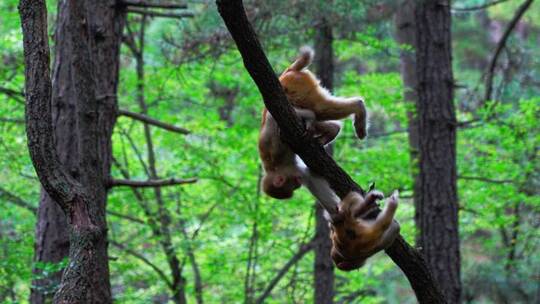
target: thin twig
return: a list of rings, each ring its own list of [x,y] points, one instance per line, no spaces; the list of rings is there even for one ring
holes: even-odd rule
[[[143,114],[133,112],[126,110],[120,109],[118,112],[119,115],[129,117],[136,120],[155,126],[169,131],[181,134],[190,134],[191,132],[187,129],[163,122],[160,121]]]
[[[280,269],[276,275],[270,282],[262,294],[257,300],[256,303],[259,304],[264,303],[265,299],[269,296],[274,287],[278,284],[282,277],[287,273],[289,269],[293,266],[308,252],[313,249],[314,245],[314,241],[313,239],[306,244],[301,245],[297,253],[291,257],[287,263]]]
[[[484,102],[491,100],[492,96],[494,72],[497,65],[498,59],[502,51],[505,47],[508,39],[513,30],[521,19],[534,0],[527,0],[519,7],[514,16],[508,25],[503,35],[497,45],[496,49],[492,58],[490,62],[486,77],[486,81],[485,83],[486,89],[485,93]]]
[[[507,0],[496,0],[496,1],[484,3],[485,4],[475,6],[467,7],[453,7],[452,10],[455,11],[463,12],[467,12],[485,9],[489,7],[503,3],[509,1]]]
[[[28,210],[29,211],[35,214],[37,214],[37,208],[33,206],[33,205],[7,190],[1,187],[0,188],[0,198],[5,200],[13,204]]]
[[[164,13],[153,11],[146,10],[142,9],[132,8],[130,8],[126,10],[129,13],[134,13],[143,15],[151,17],[158,17],[171,18],[180,19],[194,17],[194,15],[192,12],[172,13]]]
[[[179,179],[172,178],[168,179],[162,179],[141,181],[122,179],[111,179],[109,183],[109,187],[115,187],[124,186],[140,188],[148,188],[168,186],[172,186],[186,184],[191,184],[197,182],[197,178]]]
[[[130,6],[148,8],[174,9],[185,9],[187,8],[187,4],[182,4],[170,2],[152,2],[137,0],[122,0],[121,3],[122,4],[126,6]]]
[[[128,248],[122,244],[113,240],[109,240],[110,244],[140,260],[147,265],[152,268],[165,283],[171,288],[172,288],[172,284],[169,280],[165,273],[148,259],[141,254],[129,248]]]
[[[458,176],[458,179],[469,180],[473,180],[485,182],[489,183],[500,184],[512,184],[516,182],[513,180],[497,180],[483,177],[467,176]]]

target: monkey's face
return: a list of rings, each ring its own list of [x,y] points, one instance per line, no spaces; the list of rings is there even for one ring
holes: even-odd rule
[[[314,76],[308,71],[287,71],[280,76],[280,81],[288,98],[294,101],[303,100],[311,92],[318,86],[318,82]]]
[[[286,175],[277,173],[267,173],[263,178],[262,183],[263,191],[268,195],[274,198],[279,199],[287,199],[292,197],[295,190],[301,186],[301,176],[294,174],[290,175]]]

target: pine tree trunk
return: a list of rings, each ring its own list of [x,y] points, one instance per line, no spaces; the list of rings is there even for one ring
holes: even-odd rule
[[[324,304],[333,303],[334,291],[334,268],[330,253],[332,244],[330,238],[330,232],[328,222],[325,218],[323,209],[318,202],[316,205],[316,244],[314,248],[315,255],[314,268],[314,278],[315,282],[314,289],[314,303],[319,304]],[[333,87],[334,64],[333,49],[332,45],[333,39],[331,26],[325,18],[321,19],[317,33],[315,48],[316,57],[315,61],[317,73],[321,80],[321,85],[331,91]]]
[[[415,218],[419,233],[417,242],[428,262],[449,303],[459,303],[461,290],[460,277],[460,256],[458,226],[458,207],[456,177],[456,119],[453,101],[453,86],[454,82],[452,69],[450,0],[443,1],[417,1],[415,10],[417,51],[416,56],[418,87],[418,108],[419,160],[418,192]]]

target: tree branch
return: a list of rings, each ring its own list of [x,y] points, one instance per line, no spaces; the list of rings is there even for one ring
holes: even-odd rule
[[[52,124],[51,96],[52,86],[50,75],[50,55],[47,32],[47,12],[44,0],[21,0],[19,6],[23,35],[25,70],[26,113],[28,146],[33,165],[44,189],[64,210],[77,198],[83,197],[82,189],[78,183],[65,171],[56,153]]]
[[[110,240],[110,244],[140,260],[145,264],[152,268],[158,275],[169,287],[170,288],[172,288],[172,284],[169,280],[166,274],[154,264],[149,260],[141,254],[133,250],[128,248],[122,244],[113,240]]]
[[[111,179],[108,186],[113,187],[125,186],[139,188],[151,188],[156,187],[171,186],[185,184],[191,184],[197,182],[197,178],[179,179],[172,178],[168,179],[160,179],[154,180],[140,181],[124,179]]]
[[[163,129],[173,132],[181,134],[190,134],[191,132],[187,129],[175,126],[171,124],[165,123],[152,118],[146,115],[129,111],[121,109],[117,111],[119,115],[128,117]]]
[[[14,99],[19,102],[24,103],[24,93],[20,91],[19,91],[4,87],[0,87],[0,93],[7,95],[9,97]]]
[[[137,0],[122,0],[121,3],[122,5],[146,8],[151,8],[172,9],[185,9],[187,8],[187,4],[182,4],[170,2],[157,2],[157,3],[145,1]]]
[[[143,15],[151,17],[158,17],[171,18],[180,19],[192,17],[195,15],[191,12],[173,13],[164,13],[142,9],[132,8],[128,8],[127,11],[129,13],[134,13]]]
[[[28,202],[24,200],[18,196],[1,187],[0,188],[0,198],[10,202],[13,204],[28,210],[29,211],[35,214],[37,214],[37,208]]]
[[[216,0],[218,9],[241,54],[246,68],[255,82],[262,96],[266,107],[278,123],[283,139],[311,170],[325,179],[338,196],[343,198],[351,191],[365,192],[336,163],[325,151],[323,147],[307,134],[287,99],[279,82],[262,49],[254,31],[248,20],[241,0]],[[411,284],[420,303],[447,303],[439,287],[434,280],[426,263],[421,254],[404,241],[403,237],[399,236],[386,251],[392,259],[404,272]]]
[[[460,7],[452,8],[453,11],[466,12],[474,11],[479,10],[485,9],[489,7],[503,3],[509,1],[507,0],[496,0],[496,1],[484,3],[485,4],[475,6],[467,7]]]
[[[535,0],[526,0],[518,9],[505,30],[502,37],[498,43],[495,51],[488,68],[485,85],[486,89],[485,93],[484,102],[486,102],[492,98],[493,84],[494,73],[497,63],[499,57],[502,51],[505,47],[508,39],[513,30],[527,10],[534,1]]]
[[[276,275],[270,282],[262,294],[257,300],[256,303],[259,304],[264,303],[265,300],[270,294],[273,289],[292,266],[296,264],[306,253],[313,249],[314,245],[314,240],[312,240],[306,244],[301,245],[297,253],[291,257],[289,261],[280,269]]]
[[[462,175],[458,176],[458,179],[469,180],[473,180],[485,182],[489,183],[500,184],[512,184],[516,182],[513,180],[497,180],[483,177],[467,176],[460,176]]]
[[[135,217],[128,215],[119,213],[114,211],[108,210],[107,209],[107,214],[123,219],[136,223],[141,224],[146,224],[146,222],[145,221]]]

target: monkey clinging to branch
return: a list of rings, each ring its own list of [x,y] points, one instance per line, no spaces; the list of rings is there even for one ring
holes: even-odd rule
[[[258,146],[260,157],[262,161],[265,172],[262,182],[262,188],[265,193],[274,198],[281,199],[286,199],[292,197],[295,190],[300,187],[306,178],[307,171],[299,164],[296,156],[292,150],[281,140],[280,135],[279,128],[276,121],[268,111],[264,108]],[[323,145],[330,143],[338,134],[341,129],[341,123],[338,121],[314,121],[315,115],[312,111],[294,108],[296,112],[306,123],[308,132],[316,138]]]
[[[319,81],[313,73],[306,69],[310,65],[313,60],[314,52],[312,48],[305,46],[300,49],[299,57],[281,75],[279,79],[289,101],[296,107],[310,110],[314,112],[316,116],[316,120],[340,120],[354,114],[354,127],[358,138],[362,139],[366,137],[367,133],[367,115],[364,103],[363,98],[359,97],[346,98],[333,96],[330,92],[321,86]]]
[[[298,115],[312,123],[308,131],[317,138],[323,145],[332,141],[339,133],[341,129],[341,124],[338,120],[343,119],[354,114],[354,126],[358,137],[363,139],[366,135],[366,110],[362,98],[358,97],[348,98],[334,97],[327,90],[320,86],[319,81],[309,70],[305,69],[313,60],[314,52],[310,47],[303,47],[297,60],[286,69],[280,77],[280,81],[289,100],[295,108]],[[325,181],[315,176],[297,160],[294,153],[279,137],[279,129],[274,119],[265,108],[263,112],[262,125],[259,140],[259,151],[265,172],[262,182],[264,192],[270,196],[279,199],[286,199],[292,197],[294,191],[304,183],[315,196],[320,200],[322,199],[329,204],[335,196],[331,190]]]
[[[336,267],[342,270],[347,271],[359,268],[363,265],[367,258],[379,251],[385,249],[390,246],[399,233],[400,228],[398,223],[393,219],[398,203],[398,195],[397,191],[386,201],[386,205],[382,211],[373,219],[368,219],[370,211],[374,207],[376,199],[383,199],[382,193],[376,191],[372,191],[367,194],[365,198],[356,192],[350,192],[343,200],[340,204],[338,214],[330,225],[331,229],[332,248],[331,255]]]

